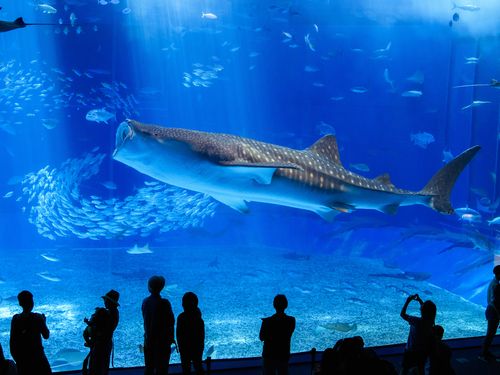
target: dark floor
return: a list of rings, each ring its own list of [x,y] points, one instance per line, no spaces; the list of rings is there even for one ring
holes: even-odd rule
[[[480,360],[478,358],[482,341],[482,337],[459,339],[446,341],[453,350],[453,366],[457,375],[481,375],[500,374],[500,362],[495,362],[487,363]],[[245,359],[217,360],[211,362],[211,374],[225,374],[250,375],[261,374],[260,358],[247,358]],[[312,370],[312,353],[298,353],[293,355],[290,364],[289,375],[301,375],[305,374],[310,375]],[[399,371],[404,344],[372,348],[377,352],[379,356],[393,363]],[[114,369],[109,373],[124,375],[143,375],[143,368],[128,368],[126,369]],[[493,353],[500,357],[500,335],[495,338],[492,350]],[[169,374],[176,374],[181,373],[180,365],[174,364],[170,368]],[[73,372],[64,372],[60,374],[78,374],[82,372],[71,371]],[[321,355],[319,352],[315,357],[316,362],[320,360]]]

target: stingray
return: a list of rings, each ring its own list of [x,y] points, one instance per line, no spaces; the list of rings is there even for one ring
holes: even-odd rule
[[[0,20],[0,33],[5,32],[11,31],[17,29],[24,28],[27,26],[37,25],[40,26],[60,26],[60,24],[50,23],[25,23],[22,17],[20,17],[13,21],[4,21]]]
[[[358,328],[356,323],[349,324],[351,323],[335,322],[337,323],[332,323],[320,324],[320,327],[324,328],[331,331],[336,331],[340,332],[345,333],[352,331],[354,331]]]

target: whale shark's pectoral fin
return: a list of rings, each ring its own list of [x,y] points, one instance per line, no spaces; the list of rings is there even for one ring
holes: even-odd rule
[[[236,197],[221,196],[211,195],[214,199],[232,208],[241,213],[248,213],[249,209],[246,203],[243,199],[235,198]]]
[[[234,171],[241,176],[245,176],[252,180],[253,180],[260,184],[270,184],[272,180],[273,175],[277,168],[296,169],[301,169],[300,167],[292,163],[253,163],[242,161],[222,161],[218,163],[224,166],[233,167]]]
[[[399,203],[394,203],[396,204],[390,204],[379,208],[379,212],[380,211],[384,213],[394,215],[396,214],[399,207]]]

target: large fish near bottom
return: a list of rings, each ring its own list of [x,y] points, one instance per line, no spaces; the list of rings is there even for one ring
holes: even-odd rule
[[[450,194],[457,177],[479,150],[479,146],[472,147],[456,157],[435,174],[423,189],[417,192],[400,189],[394,186],[387,173],[371,180],[345,169],[340,160],[336,138],[330,134],[325,136],[305,150],[297,150],[233,135],[213,133],[143,124],[133,120],[128,120],[120,125],[116,134],[116,148],[113,154],[114,159],[127,165],[142,173],[169,184],[207,194],[219,201],[241,212],[248,211],[246,202],[260,202],[298,208],[315,212],[326,220],[331,220],[340,212],[349,212],[359,209],[373,209],[388,213],[395,213],[399,206],[424,205],[442,213],[450,214],[454,212],[450,202]]]

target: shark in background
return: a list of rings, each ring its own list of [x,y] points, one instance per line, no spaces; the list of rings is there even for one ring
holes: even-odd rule
[[[462,171],[479,150],[480,146],[473,146],[456,157],[437,172],[422,190],[415,192],[394,187],[387,173],[371,180],[345,169],[341,162],[336,139],[332,134],[324,136],[306,150],[297,150],[233,135],[213,133],[143,124],[133,120],[127,120],[118,127],[116,134],[116,145],[113,158],[145,174],[168,184],[204,193],[241,212],[248,212],[247,202],[262,202],[313,211],[329,222],[340,212],[350,212],[360,209],[372,209],[392,214],[401,206],[424,205],[444,214],[452,214],[454,210],[449,199],[454,183]]]

